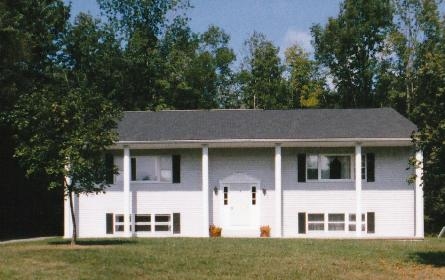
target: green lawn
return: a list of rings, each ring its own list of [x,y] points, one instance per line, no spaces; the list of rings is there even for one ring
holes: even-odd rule
[[[41,241],[0,245],[0,279],[207,279],[211,278],[224,279],[382,279],[405,279],[409,278],[430,279],[445,279],[445,241],[432,238],[421,241],[346,240],[259,239],[242,239],[220,238],[213,239],[185,238],[154,238],[152,239],[116,239],[82,240],[78,246],[71,246],[61,239],[53,239]]]

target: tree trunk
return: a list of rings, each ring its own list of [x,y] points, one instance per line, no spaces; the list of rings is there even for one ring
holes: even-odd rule
[[[70,209],[72,221],[72,227],[73,231],[72,234],[71,245],[76,245],[77,239],[77,229],[75,216],[73,202],[73,194],[71,190],[68,190],[69,197]]]

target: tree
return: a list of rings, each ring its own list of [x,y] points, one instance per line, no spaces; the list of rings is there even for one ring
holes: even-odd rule
[[[57,55],[61,35],[64,33],[69,16],[69,8],[60,0],[52,0],[38,1],[26,0],[14,1],[0,0],[0,133],[1,137],[0,152],[0,163],[3,171],[0,202],[2,209],[0,213],[0,237],[4,234],[15,237],[19,234],[25,234],[29,236],[37,234],[53,234],[58,232],[61,204],[52,200],[60,195],[59,191],[47,191],[47,179],[43,176],[36,178],[25,178],[24,173],[17,160],[13,156],[16,144],[13,138],[14,129],[8,121],[11,112],[21,96],[29,94],[33,91],[46,85],[51,81],[50,75],[53,64],[53,58]],[[48,224],[48,220],[54,221]]]
[[[376,76],[379,71],[379,57],[383,49],[385,40],[393,25],[393,9],[390,0],[358,0],[345,0],[341,5],[340,12],[337,18],[330,18],[326,26],[314,25],[311,30],[314,38],[315,58],[320,64],[328,70],[333,79],[339,99],[339,104],[343,107],[373,107],[376,103],[375,91],[378,81]]]
[[[421,28],[424,38],[419,47],[419,51],[416,57],[416,62],[418,65],[415,90],[412,100],[412,110],[411,117],[420,130],[412,136],[417,149],[422,151],[424,156],[424,170],[423,179],[424,183],[423,187],[425,195],[425,205],[429,205],[425,209],[426,226],[427,232],[437,232],[442,228],[445,218],[445,115],[445,24],[443,20],[440,16],[437,2],[433,0],[427,0],[422,2],[422,8],[419,18]]]
[[[26,171],[27,176],[45,176],[49,178],[49,188],[65,188],[65,195],[69,200],[73,227],[72,244],[76,244],[77,232],[76,222],[73,210],[73,195],[102,192],[108,185],[107,178],[109,172],[106,168],[104,156],[105,150],[117,140],[116,125],[120,112],[113,104],[92,90],[86,87],[71,88],[58,78],[54,84],[35,91],[31,94],[22,96],[17,104],[10,118],[13,125],[16,129],[16,138],[18,143],[15,154]],[[116,173],[116,169],[112,167],[111,172]]]
[[[324,92],[322,79],[317,76],[317,70],[315,62],[309,59],[309,54],[302,48],[296,44],[286,49],[285,53],[286,63],[289,73],[289,85],[292,93],[290,97],[289,106],[292,108],[308,108],[320,106],[322,96]]]
[[[245,104],[248,108],[277,109],[288,107],[287,96],[287,88],[283,76],[284,68],[278,55],[279,49],[273,45],[271,41],[267,40],[263,34],[255,32],[245,43],[248,53],[243,62],[242,69],[239,74],[239,80],[241,85],[242,97]]]

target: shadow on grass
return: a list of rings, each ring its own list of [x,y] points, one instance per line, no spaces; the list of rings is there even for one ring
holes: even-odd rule
[[[77,245],[86,246],[92,246],[97,245],[101,246],[110,245],[119,245],[134,244],[138,242],[136,240],[120,239],[94,239],[88,240],[90,239],[85,239],[83,240],[77,240]],[[68,240],[53,240],[48,242],[48,244],[53,245],[67,245],[71,244],[71,239],[66,239]]]
[[[422,264],[431,265],[437,267],[445,267],[445,251],[441,251],[437,252],[418,252],[411,254],[411,258],[418,263]]]

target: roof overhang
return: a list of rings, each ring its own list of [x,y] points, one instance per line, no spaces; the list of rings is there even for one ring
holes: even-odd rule
[[[274,147],[278,142],[283,147],[352,147],[358,144],[360,144],[365,147],[383,147],[412,146],[413,144],[411,138],[332,138],[328,139],[225,139],[203,140],[171,140],[149,141],[120,141],[110,147],[110,149],[122,149],[126,146],[133,149],[166,149],[189,148],[199,148],[207,144],[209,148],[245,148],[268,147]]]

